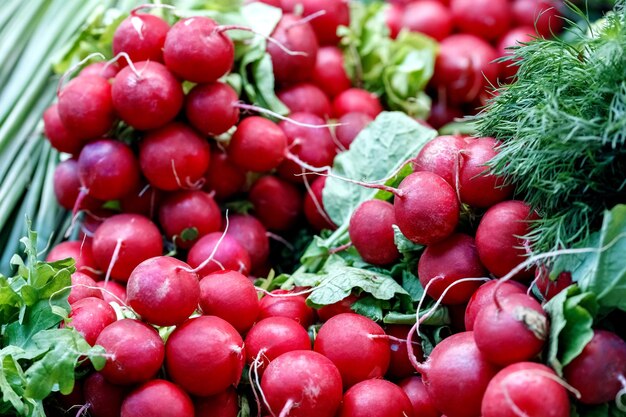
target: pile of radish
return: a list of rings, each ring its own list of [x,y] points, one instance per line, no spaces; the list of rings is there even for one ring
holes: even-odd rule
[[[497,153],[498,142],[491,137],[437,136],[403,164],[413,171],[394,186],[362,182],[361,186],[389,191],[393,197],[363,201],[353,212],[346,227],[350,243],[365,264],[387,268],[402,261],[394,225],[410,243],[424,247],[414,271],[428,298],[448,308],[454,332],[426,353],[418,334],[426,316],[416,318],[416,325],[384,324],[353,312],[352,306],[364,295],[356,290],[337,303],[313,308],[307,297],[315,288],[266,289],[260,286],[271,273],[273,256],[302,226],[317,232],[339,228],[324,209],[324,191],[335,156],[349,149],[355,139],[385,109],[376,95],[352,85],[345,68],[336,28],[350,24],[349,4],[342,0],[263,0],[284,11],[267,44],[279,98],[290,111],[286,118],[244,101],[238,90],[226,82],[239,50],[230,35],[248,30],[198,15],[170,23],[157,15],[164,10],[139,6],[115,29],[110,61],[88,64],[69,81],[61,79],[57,101],[44,114],[45,133],[53,147],[69,156],[56,169],[54,190],[60,205],[73,212],[71,239],[51,249],[48,261],[74,257],[76,264],[69,301],[73,312],[63,325],[77,329],[91,345],[102,346],[107,363],[101,370],[81,369],[73,394],[58,398],[58,409],[85,412],[94,417],[192,416],[393,417],[564,417],[570,415],[570,403],[601,404],[613,401],[626,385],[626,343],[615,333],[598,329],[582,353],[559,374],[541,362],[550,334],[550,318],[541,305],[572,283],[567,274],[549,282],[545,268],[524,261],[533,253],[522,238],[537,215],[524,201],[513,200],[514,185],[488,173],[484,165]],[[527,39],[537,30],[542,37],[561,29],[557,10],[546,0],[420,0],[391,2],[385,14],[392,37],[402,30],[421,32],[441,42],[429,90],[435,101],[428,123],[436,129],[479,106],[488,95],[489,82],[511,81],[516,68],[492,62],[510,46]],[[252,206],[250,213],[234,211],[244,199]]]

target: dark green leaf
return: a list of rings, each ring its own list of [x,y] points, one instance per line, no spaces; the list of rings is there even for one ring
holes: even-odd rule
[[[199,234],[198,229],[194,227],[190,227],[183,230],[180,235],[182,241],[192,241],[198,238]]]
[[[23,348],[27,348],[31,346],[32,338],[38,333],[44,330],[54,327],[60,323],[62,318],[51,312],[51,305],[48,300],[41,300],[27,309],[22,323],[16,322],[7,325],[5,332],[5,344],[17,346]]]
[[[417,252],[423,249],[423,246],[417,244],[409,240],[403,235],[398,226],[394,224],[392,225],[394,232],[394,241],[396,246],[401,254],[405,255],[411,252]]]
[[[14,320],[21,306],[22,301],[20,297],[13,289],[6,278],[0,275],[0,323],[6,323]]]
[[[402,286],[407,292],[410,296],[412,301],[418,302],[422,299],[424,294],[424,290],[418,278],[411,272],[407,270],[402,270]]]
[[[375,298],[371,296],[367,296],[362,298],[361,298],[351,305],[351,309],[358,314],[365,316],[375,321],[383,321],[383,309],[388,308],[388,302],[381,300]]]

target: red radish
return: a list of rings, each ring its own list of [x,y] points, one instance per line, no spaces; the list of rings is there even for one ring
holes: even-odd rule
[[[253,326],[247,334],[245,340],[245,344],[247,363],[250,364],[257,360],[262,369],[274,359],[287,352],[298,350],[311,350],[311,342],[308,332],[298,323],[294,320],[284,317],[271,317],[261,320]]]
[[[102,297],[107,303],[114,302],[121,304],[126,302],[126,288],[121,284],[117,282],[113,281],[98,281],[96,284],[101,290]]]
[[[200,282],[200,307],[204,315],[216,316],[223,319],[233,326],[238,332],[243,333],[250,329],[256,320],[260,310],[259,301],[255,287],[247,277],[236,271],[218,271],[204,277]]]
[[[427,246],[419,260],[418,271],[420,282],[426,290],[428,295],[435,299],[439,299],[447,288],[448,291],[441,302],[447,305],[463,304],[468,301],[481,284],[477,281],[466,281],[448,289],[453,283],[465,278],[481,278],[486,276],[487,272],[481,263],[476,248],[475,240],[470,236],[459,232],[441,241]]]
[[[282,0],[282,9],[290,13],[295,13],[299,7],[302,7],[303,16],[307,17],[319,13],[324,12],[311,21],[311,25],[320,44],[325,45],[337,45],[340,39],[336,33],[339,26],[348,26],[350,21],[349,6],[345,0]]]
[[[167,196],[161,203],[159,209],[159,222],[165,233],[168,239],[174,239],[177,246],[188,250],[199,238],[209,233],[219,231],[221,224],[221,214],[218,206],[209,194],[201,191],[178,191]]]
[[[46,258],[46,262],[53,262],[59,260],[70,258],[74,258],[76,270],[85,274],[93,278],[98,278],[99,276],[97,269],[97,265],[92,253],[92,247],[90,243],[83,243],[79,241],[66,241],[59,244],[52,248]]]
[[[100,298],[92,297],[87,297],[74,302],[71,306],[71,311],[69,317],[72,320],[65,326],[75,328],[80,333],[91,346],[95,345],[98,337],[104,329],[116,320],[116,314],[112,307]]]
[[[243,190],[246,180],[246,175],[244,171],[233,163],[226,152],[215,148],[211,151],[211,157],[209,167],[205,175],[205,181],[204,189],[209,192],[214,192],[216,199],[221,200],[232,196]]]
[[[451,0],[450,8],[455,25],[461,32],[474,35],[490,41],[498,38],[508,30],[511,16],[511,7],[508,0]]]
[[[163,193],[158,189],[150,185],[144,180],[142,180],[135,189],[119,200],[122,213],[129,213],[140,214],[151,219],[155,217],[156,210],[162,198]]]
[[[196,310],[200,297],[200,290],[197,274],[185,263],[169,256],[159,256],[143,261],[133,270],[129,278],[127,286],[127,301],[130,306],[145,322],[159,326],[168,326],[177,325],[183,322]]]
[[[460,151],[467,145],[467,140],[460,136],[439,136],[426,144],[415,159],[413,163],[413,167],[415,171],[427,171],[432,172],[440,176],[454,188],[457,188],[457,181],[460,169],[461,160]]]
[[[58,108],[58,104],[55,103],[46,109],[43,115],[44,127],[44,132],[52,147],[59,151],[77,155],[84,144],[84,140],[69,131],[63,124],[60,118]]]
[[[139,167],[135,156],[130,148],[122,142],[110,139],[101,139],[88,143],[81,151],[78,160],[78,173],[81,184],[85,189],[86,194],[99,200],[115,200],[123,197],[137,187],[139,180]]]
[[[338,140],[346,149],[349,149],[351,144],[361,131],[373,121],[373,117],[365,113],[353,112],[345,114],[339,118],[338,123],[340,124],[335,129],[335,133]]]
[[[220,82],[205,84],[199,84],[193,87],[187,95],[185,103],[185,110],[187,118],[193,127],[204,134],[211,136],[216,136],[225,133],[236,124],[239,119],[240,113],[239,108],[234,105],[238,102],[238,95],[228,84]]]
[[[171,382],[159,379],[155,379],[142,385],[130,393],[124,400],[122,404],[121,413],[120,417],[144,417],[151,416],[174,417],[191,417],[194,413],[194,407],[192,402],[187,393],[179,387]]]
[[[400,254],[395,244],[393,226],[396,222],[393,205],[387,201],[373,199],[366,201],[359,205],[350,218],[349,229],[349,235],[353,245],[365,262],[372,264],[381,266],[390,264],[399,259]]]
[[[336,146],[331,135],[330,131],[327,127],[315,128],[300,126],[287,121],[279,122],[280,127],[284,132],[288,142],[289,153],[295,156],[301,161],[313,167],[323,167],[332,165],[336,152]],[[296,182],[301,182],[302,178],[295,175],[302,174],[304,170],[301,163],[288,159],[283,162],[278,168],[278,173],[284,178]],[[322,118],[310,113],[295,113],[290,116],[292,120],[310,125],[322,126],[326,123]]]
[[[105,220],[119,213],[120,212],[101,208],[92,209],[86,208],[84,203],[87,201],[87,205],[91,205],[91,203],[99,200],[92,199],[88,196],[86,196],[80,205],[84,215],[80,223],[80,230],[78,234],[78,239],[82,242],[92,245],[93,237],[96,231]],[[101,207],[104,202],[100,201],[99,206]],[[105,278],[103,274],[102,278]]]
[[[351,313],[345,313],[333,317],[323,324],[318,333],[314,346],[314,350],[330,359],[337,367],[341,374],[344,387],[349,387],[363,380],[382,377],[387,371],[390,360],[390,345],[382,328],[373,321],[366,317]]]
[[[127,281],[133,269],[143,261],[150,258],[161,255],[163,250],[161,235],[157,227],[148,219],[140,215],[132,214],[120,214],[109,218],[97,229],[93,238],[93,255],[99,267],[113,278],[123,281]]]
[[[112,90],[113,104],[117,112],[126,123],[136,129],[141,130],[155,129],[165,125],[174,119],[181,109],[183,104],[183,91],[180,83],[166,67],[158,62],[146,61],[134,63],[137,73],[131,65],[123,69],[117,74],[114,80]]]
[[[169,31],[166,38],[163,52],[166,65],[170,71],[185,80],[197,83],[206,83],[215,82],[230,70],[234,61],[234,45],[230,39],[220,28],[215,21],[207,17],[196,16],[179,20]]]
[[[212,316],[201,316],[189,320],[175,329],[168,339],[166,346],[166,365],[169,377],[190,394],[201,396],[215,395],[238,383],[244,366],[243,340],[234,328],[221,318]]]
[[[535,276],[535,284],[540,293],[547,302],[563,290],[573,284],[571,273],[567,271],[561,272],[554,281],[550,279],[549,274],[545,267],[540,267],[536,269]]]
[[[270,42],[267,46],[267,50],[272,60],[275,79],[280,84],[286,84],[304,81],[310,78],[315,66],[315,62],[318,50],[318,43],[313,29],[309,23],[291,14],[284,14],[273,32],[271,36],[277,43]],[[289,54],[276,44],[281,44],[292,52]]]
[[[570,417],[570,405],[566,389],[562,386],[553,370],[542,364],[527,362],[521,362],[509,366],[500,371],[490,382],[483,398],[482,409],[482,417],[517,417],[521,415],[537,417]]]
[[[93,297],[102,299],[101,291],[96,286],[96,281],[86,274],[76,271],[71,275],[71,283],[72,287],[68,299],[68,303],[72,304],[82,299],[89,297]]]
[[[99,76],[104,78],[108,80],[114,78],[120,70],[120,68],[117,63],[95,62],[84,67],[80,72],[78,76],[83,76],[87,75],[92,76]]]
[[[80,182],[78,174],[78,162],[74,159],[67,159],[67,160],[60,162],[55,169],[53,179],[54,192],[58,202],[62,207],[68,210],[72,210],[80,191]]]
[[[196,398],[194,401],[195,417],[237,417],[240,410],[237,392],[232,388],[228,388],[228,389],[218,394],[212,396]]]
[[[402,26],[413,32],[419,32],[429,36],[440,42],[452,32],[453,26],[453,16],[452,12],[438,1],[434,0],[423,0],[421,1],[415,1],[408,4],[404,11],[402,19]]]
[[[320,320],[320,321],[324,322],[335,316],[339,314],[346,313],[352,313],[353,311],[351,307],[358,299],[357,295],[351,294],[345,298],[333,304],[327,305],[322,307],[317,310],[317,314]]]
[[[210,147],[207,141],[199,135],[192,129],[181,123],[174,122],[156,130],[147,133],[140,144],[139,159],[141,170],[151,185],[163,190],[170,191],[186,188],[197,188],[209,166],[210,160]]]
[[[559,8],[562,7],[562,2],[554,0],[514,0],[512,4],[512,15],[514,23],[518,26],[529,26],[535,28],[539,35],[546,37],[551,37],[552,33],[557,33],[561,31],[564,21],[560,16],[560,12]]]
[[[327,358],[318,353],[306,350],[307,351],[293,351],[285,353],[272,361],[264,372],[261,383],[261,388],[267,400],[272,415],[279,415],[294,417],[334,417],[342,398],[341,376],[335,365]]]
[[[250,271],[251,263],[249,255],[245,249],[239,244],[237,240],[229,236],[225,236],[220,232],[214,232],[206,235],[199,239],[190,250],[187,257],[187,261],[193,268],[197,268],[207,260],[213,254],[212,259],[197,272],[202,277],[214,272],[224,269],[226,270],[237,271],[245,275]]]
[[[301,324],[304,328],[308,328],[313,323],[314,317],[314,311],[306,303],[306,297],[298,295],[290,295],[289,291],[283,290],[275,290],[271,293],[275,296],[266,295],[261,299],[260,304],[261,309],[258,318],[260,320],[272,317],[286,317],[294,320]]]
[[[63,126],[70,135],[82,139],[92,139],[106,135],[113,127],[116,121],[116,116],[112,99],[112,87],[104,77],[84,75],[73,79],[61,90],[58,96],[58,113]]]
[[[346,72],[344,65],[343,53],[337,46],[325,46],[319,48],[312,76],[312,82],[324,92],[328,97],[332,98],[351,87],[351,82]]]
[[[481,262],[491,273],[498,277],[504,276],[524,260],[527,254],[525,248],[525,240],[521,237],[527,235],[530,230],[529,221],[536,219],[536,215],[527,204],[521,201],[513,200],[501,202],[495,205],[488,210],[480,221],[476,234],[476,245]],[[514,279],[522,281],[533,276],[534,271],[530,269],[517,274]]]
[[[127,53],[132,62],[146,61],[163,62],[163,48],[166,36],[169,30],[169,24],[159,17],[148,14],[140,14],[132,11],[130,15],[119,24],[114,34],[112,44],[113,54],[117,55],[122,52]],[[120,66],[124,66],[128,63],[124,60],[119,60]]]
[[[253,270],[262,265],[266,262],[269,256],[269,241],[266,229],[261,222],[251,215],[238,215],[236,214],[229,217],[229,227],[226,235],[233,237],[249,254],[251,263],[251,269]]]
[[[580,392],[581,396],[579,400],[584,404],[600,404],[609,402],[614,400],[620,391],[623,393],[626,373],[626,343],[617,334],[603,330],[594,330],[593,338],[586,345],[581,353],[563,369],[563,373],[567,382]]]
[[[388,28],[390,32],[390,36],[393,40],[397,37],[402,28],[402,24],[404,12],[404,7],[396,3],[391,3],[388,7],[385,12],[385,20]]]
[[[336,417],[414,417],[412,404],[404,391],[399,387],[391,382],[380,379],[370,379],[359,383],[353,386],[345,392],[340,410]]]
[[[480,286],[474,293],[470,299],[465,310],[464,324],[467,331],[473,330],[476,317],[481,310],[494,302],[494,292],[499,282],[498,280],[492,280]],[[499,285],[498,290],[498,297],[503,297],[512,294],[525,294],[527,289],[526,287],[519,283],[514,281],[508,281]]]
[[[319,177],[310,184],[310,189],[305,196],[303,208],[305,216],[310,225],[317,231],[325,229],[335,230],[337,226],[330,219],[323,206],[323,198],[322,193],[326,181],[326,177]]]
[[[284,158],[285,151],[287,146],[287,139],[281,128],[270,120],[257,116],[253,116],[245,119],[239,124],[236,131],[233,135],[229,144],[228,153],[231,160],[242,169],[257,172],[262,172],[269,171],[277,167]]]
[[[512,194],[513,189],[512,185],[506,184],[504,178],[490,174],[486,164],[498,153],[496,149],[499,143],[496,139],[488,137],[467,139],[467,144],[461,153],[462,159],[459,174],[459,189],[461,201],[475,207],[486,208],[506,199]]]
[[[348,113],[357,112],[366,114],[373,118],[383,111],[383,109],[378,98],[374,94],[362,89],[356,88],[351,88],[344,91],[334,98],[332,105],[335,116],[339,118]]]
[[[476,417],[480,416],[482,398],[489,382],[500,368],[488,362],[477,347],[474,338],[473,332],[463,332],[452,335],[436,345],[425,363],[421,364],[418,370],[422,375],[424,384],[436,409],[450,417]]]
[[[427,120],[428,124],[432,126],[433,128],[438,129],[449,123],[453,122],[457,118],[461,118],[465,115],[460,109],[446,105],[445,100],[434,102],[431,107],[431,112],[429,117]]]
[[[402,380],[398,384],[408,397],[413,407],[413,412],[416,417],[438,417],[442,415],[435,407],[423,383],[421,378],[417,376],[413,376]]]
[[[331,105],[325,93],[316,85],[308,83],[299,83],[280,90],[277,94],[279,99],[287,106],[291,113],[310,113],[323,118],[328,117],[331,113]]]
[[[256,181],[252,186],[249,193],[249,199],[254,206],[254,212],[256,217],[270,230],[284,231],[292,229],[298,220],[302,212],[303,201],[301,193],[293,184],[273,176],[266,176]]]
[[[426,245],[441,241],[452,234],[458,223],[460,209],[454,189],[441,177],[431,172],[416,172],[406,177],[400,184],[398,188],[402,195],[396,195],[394,206],[396,223],[404,235],[410,240],[419,244]]]
[[[444,39],[440,44],[439,52],[436,60],[434,76],[431,82],[433,86],[445,92],[448,105],[474,101],[490,83],[495,85],[498,74],[498,64],[492,62],[497,58],[497,54],[493,47],[483,40],[473,35],[467,34],[455,34]]]
[[[391,354],[389,367],[386,376],[390,379],[394,380],[410,376],[414,374],[415,370],[408,358],[407,345],[406,340],[411,326],[405,325],[388,325],[385,329],[387,335],[392,336],[389,340],[390,352]],[[413,353],[419,361],[423,360],[423,351],[417,337],[413,337]]]
[[[514,52],[508,48],[520,46],[520,43],[525,43],[530,42],[533,38],[534,29],[529,26],[524,26],[512,29],[505,34],[498,42],[497,47],[497,51],[500,56],[512,55]],[[517,74],[518,67],[514,61],[506,61],[500,63],[500,79],[505,80],[510,80]]]
[[[93,417],[119,417],[123,400],[126,395],[127,391],[125,387],[109,383],[100,372],[95,372],[86,378],[83,385],[84,389],[86,403],[89,404],[89,415]]]
[[[522,361],[531,360],[541,352],[549,335],[549,325],[547,317],[540,304],[533,298],[525,294],[510,294],[504,297],[495,294],[498,303],[486,305],[478,314],[474,323],[474,337],[478,347],[486,359],[495,364],[503,366]]]

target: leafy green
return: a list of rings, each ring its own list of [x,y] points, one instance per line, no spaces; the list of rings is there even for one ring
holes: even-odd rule
[[[403,235],[398,226],[394,224],[393,226],[394,234],[394,241],[396,246],[401,254],[406,255],[423,250],[423,246],[417,244],[409,240]]]

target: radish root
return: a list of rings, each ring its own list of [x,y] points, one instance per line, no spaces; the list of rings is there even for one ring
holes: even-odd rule
[[[109,281],[112,270],[119,257],[119,253],[121,248],[122,240],[121,238],[117,238],[116,245],[113,252],[105,277],[105,283],[108,283]]]
[[[120,52],[114,57],[110,60],[106,62],[105,66],[101,69],[101,74],[103,74],[106,69],[112,64],[118,61],[122,56],[126,60],[128,65],[137,78],[140,79],[142,78],[142,72],[138,71],[130,57],[126,52]]]
[[[136,15],[138,11],[145,9],[166,9],[174,11],[177,9],[174,6],[166,4],[142,4],[132,9],[130,12],[131,15]]]
[[[88,55],[83,59],[71,67],[63,74],[59,80],[57,87],[57,96],[59,96],[67,80],[76,70],[87,62],[92,58],[97,57],[104,60],[105,56],[99,52],[95,52]]]
[[[616,406],[620,411],[625,412],[626,412],[626,404],[622,398],[622,397],[626,396],[626,378],[622,375],[618,375],[618,379],[622,386],[622,387],[618,392],[616,395],[615,400]]]
[[[252,111],[270,116],[283,121],[302,127],[317,129],[334,127],[343,125],[339,123],[323,124],[312,124],[300,122],[290,118],[282,115],[271,110],[258,106],[241,102],[235,102],[232,106],[243,110]]]
[[[224,266],[218,261],[213,259],[218,249],[226,235],[229,227],[229,221],[228,208],[225,213],[225,219],[226,223],[225,228],[222,234],[216,243],[212,251],[207,259],[206,259],[200,264],[195,268],[191,269],[184,267],[178,266],[174,268],[178,269],[179,268],[185,271],[192,273],[196,273],[203,269],[207,265],[211,262],[214,262],[224,270]]]
[[[252,33],[256,36],[261,37],[267,41],[279,47],[282,51],[288,55],[293,56],[308,56],[307,52],[299,51],[294,51],[288,48],[283,44],[275,39],[271,37],[258,32],[248,27],[237,25],[223,25],[215,28],[215,33],[221,33],[227,31],[233,30],[237,30],[244,31]]]

